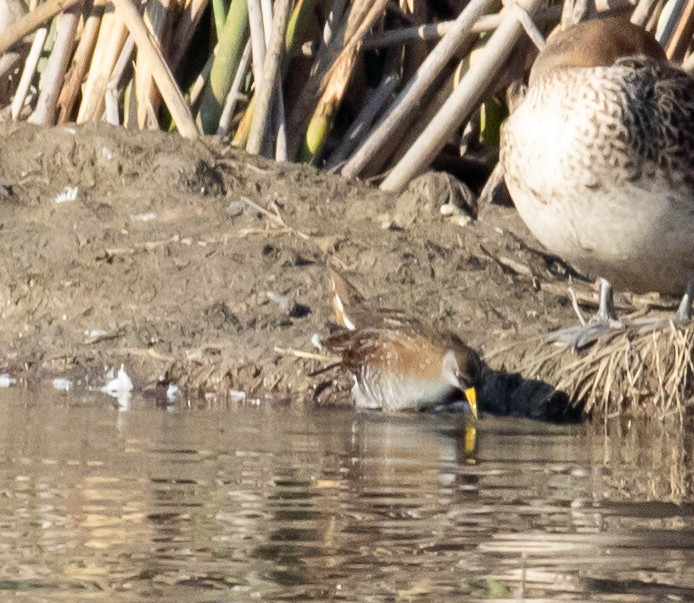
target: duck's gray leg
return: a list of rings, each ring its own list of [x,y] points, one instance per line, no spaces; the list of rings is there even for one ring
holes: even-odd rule
[[[603,278],[600,278],[599,308],[596,314],[584,325],[578,325],[558,330],[549,334],[548,341],[565,343],[571,346],[574,350],[578,350],[594,342],[602,335],[608,332],[624,329],[624,324],[617,319],[613,299],[613,288],[610,282]]]
[[[645,318],[634,321],[634,325],[640,334],[664,329],[672,324],[676,327],[684,326],[689,323],[692,318],[692,301],[694,294],[694,279],[688,283],[677,310],[674,315],[669,317]]]
[[[676,317],[676,321],[682,324],[689,322],[692,317],[692,303],[694,295],[694,278],[689,281],[675,316]]]

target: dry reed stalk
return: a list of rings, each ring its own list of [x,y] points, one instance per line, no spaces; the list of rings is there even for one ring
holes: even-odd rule
[[[438,40],[448,33],[453,27],[454,21],[446,21],[437,23],[406,27],[382,32],[373,33],[365,37],[363,45],[363,50],[377,49],[408,44],[414,41],[421,41],[425,42]],[[486,22],[492,14],[477,21],[473,27],[474,33],[480,33],[479,28],[480,21],[482,23],[483,31],[487,31],[484,27]],[[497,23],[495,22],[488,27],[492,30],[496,28]]]
[[[0,33],[4,33],[14,24],[25,17],[27,13],[27,8],[21,0],[3,0],[0,4]]]
[[[251,63],[256,90],[262,87],[263,67],[265,59],[265,51],[266,47],[260,0],[247,0],[248,10],[248,17],[250,32],[252,62]]]
[[[86,19],[80,38],[69,68],[57,103],[58,107],[57,123],[61,124],[71,120],[74,106],[91,59],[97,39],[103,14],[103,0],[99,0],[91,6],[85,6],[83,13]]]
[[[25,63],[11,107],[11,115],[13,120],[17,120],[22,109],[37,66],[48,34],[48,28],[40,28],[35,33],[30,51]]]
[[[382,17],[381,13],[369,8],[366,4],[350,6],[345,14],[339,27],[329,35],[330,42],[321,46],[321,51],[329,50],[331,46],[343,46],[344,50],[330,68],[331,71],[322,82],[323,90],[319,97],[312,115],[306,128],[306,132],[302,143],[299,160],[303,162],[315,162],[319,157],[325,142],[331,129],[334,117],[345,95],[348,84],[354,72],[361,46],[361,42],[353,45],[352,40],[362,37],[366,32],[359,32],[362,20],[367,11],[371,10],[371,18],[374,22]]]
[[[216,46],[213,51],[209,56],[205,64],[200,72],[191,86],[188,94],[191,107],[196,108],[206,85],[208,84],[211,71],[217,52]]]
[[[353,178],[359,175],[385,145],[389,145],[395,132],[403,128],[412,121],[419,109],[424,96],[459,48],[473,38],[471,31],[473,24],[483,15],[489,12],[497,4],[496,0],[472,0],[455,20],[455,27],[444,36],[390,106],[385,115],[341,170],[341,174],[347,178]]]
[[[512,51],[521,35],[523,30],[514,13],[508,10],[503,22],[490,38],[478,61],[471,66],[458,87],[452,94],[434,119],[429,124],[415,144],[393,169],[381,185],[382,190],[398,191],[403,189],[412,178],[422,172],[430,163],[442,147],[448,135],[467,119],[491,84],[495,76]],[[540,6],[542,0],[521,0],[520,6],[531,13]]]
[[[135,49],[135,42],[133,37],[129,34],[124,45],[112,72],[109,82],[109,88],[117,89],[121,82],[128,68],[132,66],[132,56]]]
[[[7,104],[11,98],[13,83],[10,79],[10,75],[18,68],[20,61],[24,60],[29,51],[30,45],[25,43],[16,47],[13,52],[4,52],[0,58],[0,104],[3,106]],[[21,0],[3,0],[0,4],[0,32],[4,32],[12,25],[24,17],[27,10]]]
[[[276,144],[275,149],[275,160],[282,162],[288,160],[287,121],[286,117],[283,84],[290,62],[285,59],[281,64],[276,100],[274,122]],[[316,0],[296,0],[294,7],[288,22],[285,40],[285,56],[293,54],[300,46],[304,31],[315,7]],[[342,0],[336,0],[333,4],[333,13],[343,12],[336,9],[336,3]]]
[[[500,144],[501,123],[507,115],[506,110],[493,96],[495,91],[506,88],[507,103],[509,107],[513,104],[507,86],[523,75],[523,68],[518,65],[518,59],[527,56],[527,51],[519,51],[515,57],[515,65],[513,60],[508,61],[504,73],[500,75],[496,84],[470,117],[470,122],[463,130],[458,144],[460,156],[465,155],[468,149],[478,146],[484,149],[498,149]],[[454,73],[453,88],[459,87],[461,78],[469,71],[471,65],[476,62],[484,51],[486,41],[481,39],[458,65]],[[516,16],[523,27],[530,41],[541,51],[545,45],[544,37],[534,25],[528,14],[513,3]],[[427,119],[424,123],[428,123],[433,117]]]
[[[248,138],[250,132],[250,128],[255,107],[256,98],[253,94],[249,100],[239,122],[238,126],[231,143],[234,146],[241,148],[245,148]]]
[[[150,39],[144,22],[137,9],[130,0],[112,0],[117,12],[121,15],[140,52],[144,54],[151,70],[154,79],[169,112],[181,135],[187,138],[194,138],[198,137],[198,131],[189,108],[168,67],[158,47]]]
[[[515,2],[510,2],[506,4],[510,11],[514,13],[515,17],[522,26],[526,34],[538,50],[538,51],[542,51],[546,44],[545,39],[533,20],[527,10],[523,8]],[[577,19],[574,24],[579,22]]]
[[[639,0],[637,5],[631,16],[631,22],[642,26],[645,26],[658,0]]]
[[[650,32],[655,33],[657,28],[658,23],[666,2],[668,0],[658,0],[654,6],[649,18],[644,26],[646,30]]]
[[[106,108],[106,121],[112,125],[119,125],[119,106],[118,99],[120,86],[127,69],[131,66],[132,58],[135,48],[135,42],[132,35],[128,35],[125,43],[109,79],[105,96]],[[132,102],[127,102],[133,100],[132,95],[126,94],[123,103],[123,125],[127,127],[136,127],[136,121],[131,118],[135,112]]]
[[[674,27],[671,35],[666,45],[666,55],[670,61],[678,62],[682,62],[688,49],[694,35],[694,2],[690,1],[683,5],[680,15]]]
[[[270,45],[272,35],[273,11],[273,0],[261,0],[261,10],[263,18],[263,23],[266,52]],[[280,116],[278,102],[283,102],[281,84],[280,80],[273,83],[274,89],[270,104],[270,110],[273,123],[270,127],[274,129],[280,128],[281,124],[277,121],[285,118]],[[264,147],[261,146],[260,152],[268,157],[272,157],[274,153],[274,148],[270,140],[266,138]]]
[[[41,77],[39,88],[40,92],[36,107],[28,121],[41,125],[54,125],[56,117],[58,98],[64,82],[65,75],[75,43],[75,36],[81,15],[81,7],[74,6],[57,17],[56,30],[56,38],[45,69]]]
[[[287,138],[286,119],[284,95],[280,81],[277,85],[276,102],[275,127],[275,161],[280,162],[284,162],[288,160]]]
[[[292,0],[277,0],[275,7],[275,14],[271,25],[272,32],[263,67],[263,74],[259,82],[256,82],[256,104],[251,125],[247,147],[247,151],[253,154],[259,153],[263,146],[273,94],[278,87],[279,82],[278,75],[284,49],[287,25],[291,12]]]
[[[272,33],[273,10],[272,5],[273,4],[272,0],[260,0],[260,5],[262,17],[264,38],[266,48],[269,46]]]
[[[307,26],[312,19],[317,0],[297,0],[295,4],[287,25],[284,43],[284,56],[293,56],[303,40],[303,35]],[[276,92],[274,100],[275,112],[272,127],[275,132],[275,160],[280,161],[286,161],[288,157],[287,146],[287,129],[282,85],[290,62],[284,59],[280,65],[280,72],[279,81],[276,85]],[[248,104],[237,129],[231,144],[240,147],[245,147],[250,133],[251,125],[255,111],[255,96],[253,96]]]
[[[393,165],[400,161],[407,151],[416,141],[428,123],[433,119],[455,87],[454,81],[456,77],[452,74],[442,82],[437,85],[433,94],[425,95],[420,102],[420,106],[417,112],[417,118],[407,123],[407,127],[400,127],[392,135],[392,143],[383,147],[380,152],[371,160],[362,173],[362,177],[372,177],[384,171],[387,164]],[[392,151],[395,146],[395,152]]]
[[[105,107],[103,116],[103,120],[110,125],[115,126],[121,126],[117,91],[109,81],[104,94],[104,99]]]
[[[384,145],[381,149],[371,160],[360,176],[365,180],[376,177],[391,158],[394,152],[398,151],[402,139],[406,134],[409,128],[401,127],[394,132],[388,145]],[[397,76],[400,84],[402,84],[401,75],[402,75],[403,55],[402,48],[389,48],[384,55],[383,79],[392,74]],[[394,93],[389,99],[369,128],[365,128],[351,150],[352,155],[360,147],[376,125],[381,122],[396,98]],[[340,169],[344,166],[349,159],[349,154],[342,162]],[[416,122],[410,125],[415,126]]]
[[[408,81],[414,74],[424,61],[429,53],[429,48],[427,44],[422,41],[415,41],[402,48],[402,69],[401,76],[403,81]],[[411,23],[415,26],[425,24],[428,18],[429,12],[427,0],[400,0],[399,5],[402,12],[409,18]]]
[[[199,22],[208,4],[208,0],[190,0],[185,3],[183,11],[175,26],[172,35],[172,40],[175,40],[175,44],[171,44],[169,51],[169,64],[172,72],[176,73],[185,54],[189,49],[190,43],[197,28]]]
[[[272,211],[254,202],[246,197],[241,197],[241,200],[248,205],[265,216],[275,227],[289,232],[296,235],[300,238],[306,240],[310,240],[311,236],[287,224],[280,214],[278,205],[274,202],[271,203]]]
[[[340,143],[325,164],[324,168],[329,170],[341,165],[365,135],[387,102],[391,99],[399,80],[399,75],[394,72],[385,76],[376,89],[367,93],[368,100],[346,133],[342,138]]]
[[[323,109],[317,110],[318,104],[331,81],[334,91],[337,81],[349,74],[364,35],[382,15],[388,0],[375,0],[371,3],[366,0],[356,0],[349,7],[348,11],[339,28],[329,44],[321,46],[315,61],[313,71],[305,85],[291,113],[288,124],[288,153],[290,158],[295,157],[305,139],[308,123],[314,114],[321,120]],[[309,141],[309,146],[314,146]]]
[[[306,163],[312,163],[317,160],[329,133],[335,114],[343,97],[358,56],[356,48],[351,55],[343,55],[336,68],[332,71],[332,75],[324,92],[317,104],[316,109],[308,124],[299,160]]]
[[[311,352],[307,352],[303,350],[292,348],[283,348],[276,345],[273,349],[277,354],[292,356],[303,359],[307,359],[316,360],[325,363],[341,363],[341,357],[330,355],[332,356]]]
[[[254,93],[250,99],[241,118],[235,134],[232,140],[232,145],[242,148],[246,147],[248,140],[255,110],[256,100],[256,96]],[[252,37],[251,38],[251,56],[253,53]],[[254,78],[257,92],[257,80],[255,80],[255,70],[254,73]],[[249,14],[249,29],[250,27],[250,12]]]
[[[291,55],[301,42],[309,21],[312,17],[317,0],[297,0],[288,24],[285,42],[285,55]],[[256,98],[252,96],[242,116],[232,141],[232,145],[245,148],[248,138],[255,108]],[[281,131],[283,119],[278,128],[278,148],[275,155],[280,154],[284,138],[285,151],[283,160],[287,159],[286,146],[286,132],[283,138]],[[284,61],[282,65],[282,82],[286,73],[288,62]]]
[[[371,34],[364,39],[364,49],[375,49],[401,45],[416,41],[423,41],[427,42],[438,41],[455,28],[456,20],[400,28]],[[499,13],[481,15],[471,27],[470,31],[475,34],[490,32],[494,31],[503,20],[503,14]],[[561,5],[556,5],[537,10],[536,22],[544,24],[557,24],[561,15]],[[623,4],[628,5],[629,0],[620,0]]]
[[[107,10],[103,16],[99,32],[86,81],[84,87],[81,101],[77,116],[78,123],[99,119],[103,110],[104,95],[111,73],[127,37],[127,32],[124,21],[116,12]]]
[[[272,123],[270,127],[274,130],[275,145],[274,154],[277,161],[286,161],[286,120],[284,108],[284,102],[282,85],[278,74],[276,78],[271,106],[272,110]],[[273,17],[272,0],[261,0],[261,10],[262,8],[266,48],[270,48],[273,26]],[[270,144],[266,154],[271,155],[273,151]],[[287,25],[285,25],[285,37],[286,33]],[[284,59],[279,62],[281,66]]]
[[[560,26],[562,30],[574,25],[575,25],[584,20],[587,12],[589,2],[586,0],[564,0],[562,14],[560,21]],[[511,4],[507,2],[506,7],[510,8]]]
[[[39,5],[33,10],[7,28],[0,36],[0,55],[8,49],[29,34],[37,30],[42,24],[60,13],[83,1],[81,0],[47,0],[47,2]]]
[[[430,42],[439,40],[454,27],[455,21],[443,21],[438,23],[430,23],[416,26],[404,27],[381,32],[375,32],[365,37],[363,49],[378,49],[393,46],[398,46],[416,41]],[[502,13],[495,13],[481,16],[473,25],[471,31],[476,34],[495,31],[504,18]],[[544,26],[551,26],[558,23],[562,12],[562,5],[558,4],[539,9],[536,14],[535,22]],[[607,3],[596,3],[595,15],[609,14],[633,6],[632,0],[612,0]]]
[[[234,114],[235,109],[239,99],[241,87],[250,63],[251,53],[250,39],[246,45],[231,87],[226,99],[220,120],[217,132],[217,136],[225,136],[228,132],[230,124]]]
[[[138,127],[142,129],[148,128],[152,129],[158,127],[157,121],[152,122],[151,116],[157,113],[162,99],[155,85],[149,65],[149,59],[139,47],[136,54],[134,83],[136,107],[136,115]],[[176,7],[175,1],[169,0],[158,0],[154,2],[146,2],[143,18],[149,37],[162,54],[163,45],[162,41],[170,18],[171,9]]]

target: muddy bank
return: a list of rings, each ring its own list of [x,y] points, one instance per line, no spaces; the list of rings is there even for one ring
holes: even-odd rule
[[[313,351],[312,335],[327,332],[332,321],[324,266],[326,258],[350,275],[363,294],[386,306],[406,308],[458,333],[483,352],[492,368],[515,371],[522,363],[521,348],[546,331],[574,321],[568,289],[569,268],[541,252],[511,207],[483,206],[473,224],[440,214],[441,195],[436,186],[418,186],[417,193],[398,197],[303,166],[275,164],[229,148],[212,139],[191,142],[157,132],[132,132],[100,125],[46,129],[8,123],[1,127],[0,182],[5,188],[0,203],[1,233],[4,253],[0,257],[0,368],[26,381],[61,375],[92,385],[103,383],[105,368],[125,364],[138,388],[153,389],[159,379],[172,379],[195,394],[241,391],[250,396],[316,403],[348,402],[348,382],[338,371],[310,377],[321,362],[297,357],[291,350]],[[491,382],[481,407],[523,415],[527,393],[516,378]],[[575,280],[572,288],[589,313],[595,299],[591,283]],[[552,400],[550,389],[526,383],[537,400]],[[75,201],[58,202],[55,198],[69,187],[77,188]],[[617,304],[630,309],[632,300],[621,296]],[[419,195],[431,189],[434,199]]]

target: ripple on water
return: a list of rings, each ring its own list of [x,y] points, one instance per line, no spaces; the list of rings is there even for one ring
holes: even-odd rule
[[[691,429],[634,423],[597,428],[548,426],[525,421],[482,419],[473,449],[461,418],[442,414],[391,417],[338,410],[301,411],[267,406],[165,411],[137,398],[126,412],[99,395],[9,390],[0,392],[4,420],[0,425],[0,592],[0,600],[140,601],[337,600],[631,601],[694,600],[694,510]]]

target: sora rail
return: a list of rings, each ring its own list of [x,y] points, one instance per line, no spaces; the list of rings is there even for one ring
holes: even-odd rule
[[[481,361],[477,353],[455,335],[436,331],[431,325],[402,311],[368,307],[359,293],[343,276],[331,269],[333,292],[332,302],[338,323],[348,330],[331,336],[322,342],[325,348],[342,356],[342,366],[352,374],[355,382],[352,391],[356,407],[391,411],[424,409],[466,399],[473,417],[477,417],[477,388],[481,372]]]
[[[618,17],[585,22],[552,35],[532,67],[526,95],[502,127],[500,156],[511,197],[528,228],[549,251],[601,278],[600,306],[597,317],[585,327],[567,331],[574,344],[593,339],[604,329],[622,324],[616,321],[612,303],[612,284],[638,293],[652,291],[683,296],[675,321],[686,322],[691,318],[691,300],[694,283],[694,78],[667,62],[661,46],[645,30]]]

